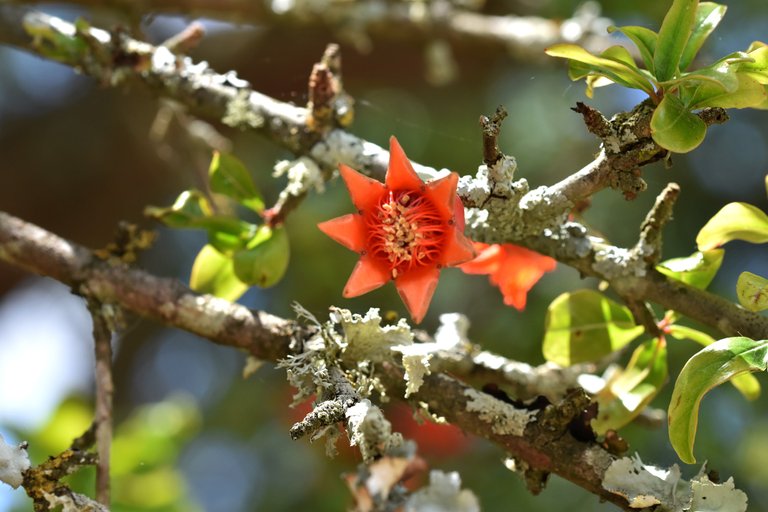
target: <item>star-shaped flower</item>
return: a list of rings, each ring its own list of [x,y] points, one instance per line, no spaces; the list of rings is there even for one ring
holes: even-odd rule
[[[478,254],[476,258],[460,266],[465,273],[472,274],[488,274],[492,284],[499,287],[504,299],[504,303],[522,311],[525,307],[528,292],[542,276],[546,272],[554,270],[556,266],[556,260],[513,244],[488,244],[473,242],[474,247]]]
[[[436,288],[440,269],[469,261],[475,256],[470,240],[464,236],[464,210],[456,192],[458,177],[455,173],[427,183],[420,179],[396,139],[392,137],[390,141],[390,160],[384,184],[363,175],[345,165],[340,165],[340,173],[346,184],[358,213],[350,214],[321,223],[317,226],[329,236],[346,247],[360,254],[360,258],[345,286],[343,295],[348,298],[361,295],[380,287],[392,279],[414,322],[418,323],[423,319]]]

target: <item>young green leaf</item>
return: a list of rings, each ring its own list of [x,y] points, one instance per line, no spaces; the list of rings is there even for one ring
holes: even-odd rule
[[[765,371],[768,363],[768,340],[757,341],[743,337],[733,337],[720,340],[697,353],[686,363],[676,381],[668,409],[669,435],[671,443],[681,460],[691,464],[695,462],[693,447],[697,426],[699,409],[701,400],[708,391],[736,376],[748,372]]]
[[[654,63],[655,75],[660,82],[670,80],[677,74],[682,55],[686,47],[696,19],[698,0],[674,0],[662,23],[659,33],[654,55]]]
[[[667,355],[666,344],[662,339],[650,339],[641,344],[634,352],[626,368],[608,382],[603,390],[598,393],[596,398],[599,405],[597,417],[592,421],[592,427],[599,436],[611,429],[616,430],[630,423],[650,402],[657,395],[667,378]]]
[[[609,32],[619,31],[629,38],[635,44],[639,50],[644,63],[649,72],[654,73],[654,55],[658,37],[658,34],[652,30],[645,27],[637,26],[612,27],[607,28]]]
[[[695,18],[690,37],[683,51],[679,64],[679,70],[686,70],[695,57],[706,40],[721,21],[727,10],[727,6],[711,2],[701,2],[696,9]]]
[[[756,312],[768,309],[768,279],[749,272],[742,272],[739,277],[737,282],[736,291],[738,299],[741,305],[748,310]]]
[[[289,242],[284,227],[271,228],[267,226],[261,226],[252,240],[248,242],[246,248],[236,252],[233,257],[235,274],[241,280],[246,283],[263,287],[269,287],[274,285],[282,278],[286,271],[289,259]]]
[[[721,84],[707,83],[699,83],[689,96],[688,108],[692,110],[709,107],[732,108],[760,108],[768,99],[765,86],[761,84],[746,73],[738,72],[734,75],[737,81],[737,87],[732,91],[725,90]]]
[[[592,290],[580,290],[575,292],[565,293],[556,298],[549,306],[545,322],[545,334],[543,344],[543,355],[549,361],[564,366],[590,361],[596,361],[629,343],[643,332],[643,327],[635,324],[633,316],[628,309],[607,298],[600,293]]]
[[[706,289],[715,276],[721,265],[723,260],[724,250],[720,249],[714,249],[704,252],[698,251],[687,257],[669,259],[658,264],[656,269],[663,274],[700,289]]]
[[[742,240],[754,243],[763,243],[768,242],[768,217],[763,211],[747,203],[729,203],[713,216],[698,233],[696,240],[699,250],[706,251],[720,246],[732,240]]]
[[[666,94],[656,108],[651,120],[651,134],[655,142],[666,149],[678,153],[686,153],[696,148],[704,139],[706,132],[706,124],[698,116],[694,114],[674,95]]]
[[[211,190],[229,197],[258,213],[262,212],[264,208],[264,203],[254,183],[250,174],[242,162],[231,154],[215,151],[209,169],[209,177]]]
[[[190,280],[190,287],[194,290],[201,293],[208,293],[234,302],[248,289],[248,285],[239,280],[234,273],[233,263],[231,258],[219,252],[212,245],[205,245],[198,254],[193,265]]]
[[[171,207],[159,207],[149,206],[145,208],[144,215],[159,221],[172,228],[178,228],[199,227],[195,224],[201,219],[207,216],[211,215],[211,207],[202,192],[193,189],[182,192]]]
[[[208,233],[208,242],[221,252],[231,256],[232,253],[244,247],[253,236],[257,229],[256,225],[228,216],[212,216],[201,219],[195,223],[195,227],[206,229]]]
[[[743,72],[758,82],[764,85],[768,84],[768,46],[765,45],[759,46],[763,43],[755,42],[747,54],[752,60],[751,62],[744,62],[739,64],[739,72]]]

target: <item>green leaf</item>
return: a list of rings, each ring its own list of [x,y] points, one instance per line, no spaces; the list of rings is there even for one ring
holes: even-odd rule
[[[580,46],[572,44],[555,44],[544,51],[549,55],[574,60],[588,67],[576,67],[577,72],[573,74],[574,68],[571,69],[571,78],[575,80],[586,76],[586,69],[590,69],[592,73],[602,75],[623,86],[643,90],[649,94],[653,94],[653,88],[648,80],[632,62],[631,64],[622,59],[615,57],[621,52],[613,47],[608,49],[600,56],[595,56]]]
[[[754,61],[750,62],[744,62],[739,64],[739,71],[745,73],[752,78],[763,85],[768,84],[768,46],[758,46],[747,53],[747,55]]]
[[[666,345],[663,339],[651,339],[638,346],[626,368],[608,382],[603,390],[598,393],[596,398],[599,405],[597,417],[592,421],[592,426],[597,434],[601,435],[611,429],[616,430],[630,423],[650,402],[658,393],[665,382],[668,374]]]
[[[718,271],[722,263],[724,252],[722,249],[714,249],[703,252],[698,251],[687,257],[677,258],[670,259],[660,263],[656,268],[661,273],[675,279],[700,289],[706,289]]]
[[[194,290],[201,293],[208,293],[234,302],[248,289],[248,285],[239,280],[235,274],[232,259],[218,251],[211,245],[205,245],[198,254],[193,265],[190,280],[190,287]]]
[[[703,332],[693,328],[676,324],[668,326],[668,333],[675,338],[681,340],[688,339],[698,343],[705,347],[712,344],[716,341],[713,337]],[[744,373],[733,378],[730,382],[746,399],[752,401],[758,399],[761,393],[761,386],[755,376],[749,373]]]
[[[260,214],[264,209],[264,203],[248,171],[242,162],[232,155],[215,151],[209,169],[211,191],[228,196],[254,211]]]
[[[743,307],[751,311],[756,312],[763,311],[768,309],[768,279],[749,272],[742,272],[739,277],[737,282],[736,289],[737,296],[740,303]]]
[[[654,55],[654,65],[655,75],[660,82],[670,80],[677,74],[682,55],[685,49],[695,22],[698,0],[674,0],[662,23],[659,33]]]
[[[679,69],[684,70],[690,65],[704,43],[720,22],[726,13],[727,7],[713,2],[701,2],[696,9],[694,22],[690,37],[683,51],[679,64]]]
[[[643,333],[643,327],[636,325],[631,313],[628,309],[605,297],[601,293],[591,290],[580,290],[575,292],[562,294],[551,303],[548,309],[545,322],[545,334],[543,344],[543,354],[548,361],[564,366],[590,361],[595,361],[619,349]]]
[[[765,371],[768,363],[768,340],[757,341],[743,337],[733,337],[720,340],[697,353],[686,363],[676,381],[668,409],[669,435],[671,443],[681,460],[690,464],[694,463],[693,447],[697,426],[699,409],[701,400],[708,391],[736,376],[748,372]]]
[[[199,227],[195,225],[201,219],[212,214],[210,205],[202,192],[193,189],[182,192],[171,207],[158,207],[150,206],[145,208],[144,215],[159,221],[172,228],[178,228]]]
[[[667,91],[674,85],[684,85],[689,88],[697,86],[702,82],[713,86],[717,88],[722,92],[733,92],[737,90],[740,85],[736,70],[727,62],[721,62],[687,73],[683,73],[679,78],[671,80],[662,84]]]
[[[742,240],[754,243],[763,243],[768,242],[768,217],[763,211],[747,203],[729,203],[713,216],[698,233],[696,240],[699,250],[706,251],[724,244],[732,240]]]
[[[289,242],[284,227],[271,228],[267,226],[261,226],[254,237],[247,245],[245,249],[236,252],[233,257],[235,274],[242,282],[263,287],[269,287],[274,285],[282,278],[286,271],[289,259]]]
[[[230,255],[235,251],[242,249],[254,235],[258,229],[256,225],[248,222],[242,221],[237,218],[228,216],[212,216],[202,219],[197,222],[195,227],[205,228],[208,232],[208,242],[221,252]]]
[[[722,84],[706,83],[696,84],[695,88],[689,95],[688,108],[692,110],[709,107],[732,108],[765,108],[760,106],[768,99],[765,87],[745,73],[736,72],[737,87],[732,91],[724,90]]]
[[[656,108],[651,120],[651,131],[654,141],[664,148],[677,153],[686,153],[696,148],[704,139],[706,132],[706,124],[696,115],[690,112],[680,100],[671,94],[666,94]]]
[[[647,69],[654,74],[654,55],[658,37],[658,34],[652,30],[641,26],[624,26],[622,27],[608,27],[609,34],[614,31],[618,31],[622,33],[626,36],[636,45],[640,52],[642,58]]]

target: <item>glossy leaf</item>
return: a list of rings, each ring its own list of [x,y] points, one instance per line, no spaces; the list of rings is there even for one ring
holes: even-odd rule
[[[768,279],[749,272],[742,272],[737,280],[736,291],[739,302],[743,307],[751,311],[758,312],[768,309]]]
[[[675,84],[684,84],[688,87],[694,87],[700,83],[708,84],[716,88],[721,92],[735,92],[739,87],[740,83],[737,74],[736,69],[726,62],[722,62],[684,74],[680,78],[666,82],[664,85],[668,89]]]
[[[205,245],[198,254],[193,265],[190,280],[190,287],[194,290],[201,293],[208,293],[234,302],[248,289],[248,285],[239,280],[234,273],[233,263],[231,258],[219,252],[212,245]]]
[[[656,48],[654,54],[654,65],[655,75],[660,82],[670,80],[677,74],[682,55],[686,47],[696,19],[698,0],[674,0],[662,23],[659,33]]]
[[[264,208],[264,203],[254,183],[250,174],[242,162],[232,155],[215,151],[209,169],[209,177],[211,190],[229,197],[258,213],[262,212]]]
[[[610,49],[603,52],[603,56],[595,56],[580,46],[572,44],[555,44],[544,51],[551,56],[575,60],[591,69],[593,73],[603,75],[615,82],[626,87],[643,90],[649,93],[653,93],[653,88],[647,79],[633,63],[631,65],[624,60],[617,59],[612,53],[619,51]],[[570,75],[572,79],[579,79],[586,75],[584,67],[577,67],[578,73]]]
[[[704,251],[720,246],[732,240],[742,240],[754,243],[763,243],[768,242],[768,216],[761,210],[747,203],[729,203],[713,216],[698,233],[696,240],[699,250]]]
[[[644,63],[647,69],[654,74],[654,55],[658,37],[658,34],[652,30],[645,27],[637,26],[624,26],[622,27],[609,27],[608,32],[618,31],[626,36],[636,45],[639,50]]]
[[[686,153],[696,148],[704,139],[706,132],[706,124],[699,117],[688,110],[680,100],[671,94],[666,94],[655,110],[651,120],[651,131],[654,141],[664,148],[677,153]]]
[[[711,2],[701,2],[696,9],[695,19],[690,37],[683,51],[679,64],[679,69],[683,70],[687,69],[706,40],[721,21],[727,10],[726,6]]]
[[[721,265],[723,260],[724,250],[720,249],[713,249],[705,252],[697,251],[690,256],[670,259],[662,262],[656,267],[659,272],[673,278],[700,289],[706,289],[715,276]]]
[[[261,226],[251,241],[247,244],[246,248],[236,252],[233,258],[235,275],[243,282],[262,287],[269,287],[274,285],[282,278],[286,271],[289,259],[289,242],[284,227],[271,228],[267,226]]]
[[[746,399],[752,401],[758,399],[761,393],[761,387],[759,382],[755,376],[750,373],[743,373],[732,378],[730,382],[742,395]],[[671,336],[679,340],[687,339],[691,340],[705,347],[716,342],[714,338],[704,332],[698,330],[691,327],[675,324],[668,326],[668,331]]]
[[[766,88],[747,74],[739,72],[735,76],[737,80],[737,87],[732,91],[723,90],[722,84],[716,84],[709,82],[699,83],[692,92],[688,104],[688,109],[699,109],[709,107],[732,108],[761,108],[768,98]]]
[[[710,390],[736,376],[748,372],[765,371],[768,360],[768,340],[757,341],[743,337],[733,337],[720,340],[697,353],[686,363],[676,381],[670,402],[668,414],[670,442],[682,461],[690,464],[694,463],[693,446],[697,428],[699,407],[702,398]]]
[[[607,430],[620,428],[631,422],[650,402],[658,393],[665,382],[668,374],[666,345],[663,340],[651,339],[641,344],[634,352],[626,368],[608,382],[603,390],[598,393],[596,398],[599,405],[597,417],[592,421],[592,426],[598,435],[603,435]]]
[[[172,228],[178,228],[199,227],[195,224],[205,217],[211,215],[211,209],[210,205],[202,192],[193,189],[185,191],[179,195],[177,199],[171,207],[158,207],[150,206],[144,209],[144,215],[159,221]]]
[[[212,216],[200,220],[196,226],[208,230],[208,242],[220,252],[231,255],[231,253],[245,247],[247,241],[251,239],[256,231],[257,225],[242,221],[234,217],[224,216]]]
[[[643,332],[643,327],[636,325],[630,310],[607,298],[597,291],[589,290],[580,290],[575,292],[562,294],[551,303],[548,309],[545,322],[545,334],[543,344],[544,357],[549,361],[564,366],[590,361],[596,361],[629,343]]]
[[[763,85],[768,84],[768,46],[757,46],[746,54],[754,61],[741,63],[739,66],[739,71],[745,73],[752,78]]]

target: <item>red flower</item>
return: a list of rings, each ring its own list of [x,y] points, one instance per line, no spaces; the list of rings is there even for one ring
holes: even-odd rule
[[[520,310],[525,309],[527,293],[544,273],[555,269],[557,263],[554,259],[512,244],[488,244],[472,242],[478,255],[475,259],[460,266],[461,270],[469,274],[488,274],[492,284],[499,287],[504,298],[504,303]]]
[[[456,192],[458,176],[454,173],[426,184],[419,178],[396,139],[392,137],[390,141],[390,160],[384,184],[365,176],[342,164],[339,168],[358,213],[345,215],[319,224],[321,230],[336,241],[361,255],[344,289],[343,295],[348,298],[358,296],[378,288],[392,279],[414,322],[419,323],[425,315],[437,284],[440,268],[447,266],[454,266],[472,259],[475,255],[470,242],[464,235],[464,211]]]

